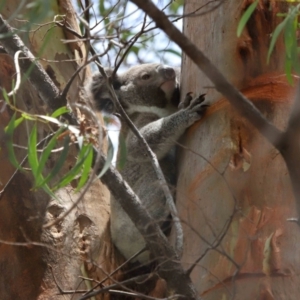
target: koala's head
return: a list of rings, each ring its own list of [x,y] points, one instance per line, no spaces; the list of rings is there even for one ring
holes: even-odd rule
[[[131,68],[123,73],[115,75],[112,81],[115,90],[119,100],[127,113],[135,112],[135,110],[138,106],[140,111],[146,111],[150,106],[150,109],[154,107],[163,109],[172,106],[176,109],[179,103],[179,72],[173,68],[165,65],[152,63],[154,64],[142,64]],[[114,106],[112,98],[106,84],[106,80],[99,74],[93,76],[93,80],[91,86],[91,91],[93,95],[95,103],[98,109],[110,113],[114,112]],[[112,70],[105,70],[109,76],[112,74]]]

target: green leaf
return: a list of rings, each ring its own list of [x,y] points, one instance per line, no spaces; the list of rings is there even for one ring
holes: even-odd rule
[[[33,174],[36,182],[40,180],[40,178],[37,178],[38,163],[37,148],[37,128],[36,124],[35,124],[32,129],[28,140],[28,161]]]
[[[172,3],[171,3],[169,8],[171,12],[177,14],[180,8],[183,6],[184,2],[183,0],[178,0],[176,1],[172,1]]]
[[[62,107],[54,111],[51,115],[51,117],[56,118],[64,114],[69,113],[70,113],[70,110],[65,106]]]
[[[37,120],[36,116],[31,115],[24,112],[23,111],[22,116],[23,118],[30,121],[36,121]]]
[[[23,169],[22,168],[16,158],[13,145],[13,134],[15,130],[23,121],[24,120],[23,117],[19,118],[16,121],[16,113],[14,113],[9,123],[5,128],[4,130],[7,136],[6,143],[6,145],[8,152],[9,159],[13,166],[19,169]]]
[[[296,30],[294,30],[294,20],[290,18],[288,18],[286,24],[284,34],[284,42],[286,50],[286,55],[288,59],[292,59],[293,53],[295,50],[295,49],[297,46],[295,42],[296,40]]]
[[[89,177],[89,176],[93,161],[93,147],[90,143],[88,150],[86,151],[88,152],[86,157],[83,163],[83,167],[80,179],[78,185],[76,189],[76,192],[86,183]]]
[[[290,60],[286,60],[285,63],[285,70],[288,82],[292,85],[293,85],[292,69],[292,61]]]
[[[16,118],[16,113],[15,112],[13,116],[12,117],[12,118],[9,123],[5,128],[5,133],[9,135],[12,135],[14,131],[24,120],[23,116],[17,119]]]
[[[51,171],[46,177],[39,185],[39,186],[43,186],[44,184],[49,182],[54,176],[56,176],[63,166],[68,154],[69,150],[70,137],[68,136],[66,136],[64,140],[63,150],[62,151],[52,170]]]
[[[76,163],[74,167],[66,174],[61,179],[59,183],[55,185],[54,189],[56,190],[67,185],[68,184],[73,180],[74,180],[77,175],[80,172],[85,160],[88,155],[88,152],[89,148],[85,145],[83,145],[80,152]]]
[[[2,91],[2,94],[6,103],[9,105],[10,105],[9,96],[8,98],[7,92],[4,88]],[[0,39],[1,41],[1,36]]]
[[[140,46],[133,45],[133,47],[132,45],[130,49],[131,51],[129,52],[132,52],[137,55],[139,54],[139,51],[143,48]]]
[[[287,15],[287,13],[277,13],[276,16],[279,17],[286,17]]]
[[[105,6],[104,2],[106,2],[104,0],[100,0],[99,3],[99,8],[100,16],[104,16],[104,15],[106,12]]]
[[[279,24],[278,25],[274,31],[272,35],[272,36],[268,52],[267,57],[267,63],[269,63],[270,57],[272,53],[275,46],[275,44],[281,32],[284,28],[286,24],[288,19],[286,18]]]
[[[99,178],[101,178],[103,176],[110,166],[111,166],[114,154],[114,150],[113,145],[108,135],[108,145],[107,158],[103,167],[101,171],[97,176]]]
[[[51,154],[51,152],[55,146],[56,145],[58,136],[65,130],[64,128],[60,128],[54,135],[50,140],[46,147],[44,149],[40,157],[39,163],[37,171],[37,174],[41,174],[48,159]],[[41,183],[42,182],[37,182],[36,184],[38,187]]]
[[[293,34],[294,31],[294,35],[295,34],[297,26],[297,18],[299,6],[298,4],[297,6],[292,8],[288,13],[283,21],[277,26],[272,35],[272,38],[270,44],[269,51],[268,49],[267,61],[269,64],[270,57],[275,46],[275,44],[282,30],[285,29],[285,35]],[[289,37],[285,37],[286,48],[288,52],[288,55],[292,54],[290,52],[291,48],[289,48],[291,43],[290,39]],[[292,31],[290,32],[286,32],[290,30]]]
[[[237,35],[239,38],[241,34],[248,21],[256,8],[258,4],[258,0],[257,0],[251,4],[246,10],[241,18],[237,28]]]

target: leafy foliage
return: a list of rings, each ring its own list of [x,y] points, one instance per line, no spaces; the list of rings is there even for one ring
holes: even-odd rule
[[[89,178],[94,156],[94,145],[90,142],[91,138],[83,137],[77,128],[60,122],[56,118],[67,112],[66,107],[62,107],[53,113],[51,117],[38,115],[29,115],[22,111],[21,117],[17,118],[17,112],[14,113],[9,123],[5,129],[6,137],[6,143],[9,153],[9,158],[12,164],[20,170],[25,171],[22,164],[18,162],[15,153],[15,147],[13,143],[13,136],[18,126],[25,121],[34,123],[33,124],[29,134],[27,147],[28,149],[27,156],[27,160],[35,181],[33,189],[41,188],[52,196],[57,189],[64,187],[76,179],[79,178],[76,190],[77,191],[84,186]],[[68,172],[62,175],[61,172],[69,152],[70,146],[73,142],[71,136],[76,137],[77,141],[82,140],[79,144],[79,150],[76,162]],[[38,123],[47,121],[59,125],[58,130],[41,141],[38,141]],[[45,176],[45,167],[56,147],[59,154],[54,165]],[[107,163],[111,164],[111,158]],[[38,146],[43,145],[42,149]]]
[[[280,24],[278,24],[272,35],[268,52],[267,57],[267,62],[269,62],[271,55],[274,50],[277,41],[281,34],[283,34],[284,40],[285,50],[285,70],[288,81],[292,84],[293,82],[292,76],[292,72],[296,72],[300,76],[300,70],[299,55],[300,49],[298,46],[297,31],[299,27],[298,16],[299,18],[299,10],[300,6],[299,4],[293,7],[289,7],[288,13],[284,14],[278,14],[278,17],[282,17],[284,18]],[[246,10],[240,20],[237,30],[237,36],[240,36],[243,30],[256,8],[258,4],[258,0],[255,0]],[[289,2],[294,2],[292,1],[286,1]]]
[[[292,76],[292,72],[297,72],[295,73],[300,74],[300,67],[298,53],[299,55],[299,49],[297,41],[297,29],[299,28],[299,24],[298,20],[300,4],[294,7],[290,7],[287,14],[282,14],[278,15],[285,18],[276,28],[273,33],[268,54],[268,62],[273,50],[274,50],[275,44],[279,37],[283,31],[284,37],[284,42],[286,51],[285,52],[285,69],[287,78],[290,83],[293,83]]]

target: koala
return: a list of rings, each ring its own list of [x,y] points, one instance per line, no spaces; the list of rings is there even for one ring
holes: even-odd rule
[[[119,100],[124,109],[156,155],[168,184],[172,185],[176,183],[175,156],[174,145],[186,129],[201,118],[207,105],[203,104],[204,94],[194,100],[188,95],[178,108],[180,97],[179,83],[180,79],[180,71],[171,67],[156,63],[144,64],[135,66],[120,74],[115,75],[112,79],[112,83]],[[127,155],[125,165],[120,171],[123,177],[139,197],[144,207],[152,217],[154,221],[163,224],[170,214],[163,191],[158,181],[150,160],[139,140],[129,129],[126,123],[121,119],[121,129],[120,138],[125,140]],[[124,257],[128,259],[139,251],[145,248],[145,242],[143,237],[117,201],[112,196],[111,201],[111,219],[110,230],[113,243]],[[107,113],[115,113],[113,101],[105,80],[99,73],[93,76],[90,89],[96,108]],[[144,251],[133,260],[146,265],[150,261],[149,251]],[[106,70],[108,76],[112,74],[112,70]]]

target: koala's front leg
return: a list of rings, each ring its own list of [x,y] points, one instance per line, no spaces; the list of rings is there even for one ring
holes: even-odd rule
[[[205,98],[203,94],[193,99],[189,93],[185,100],[180,105],[181,110],[171,115],[151,122],[139,128],[140,132],[156,155],[159,160],[165,156],[175,144],[176,142],[186,129],[197,121],[201,119],[208,105],[204,103]],[[130,133],[127,140],[128,154],[130,155],[129,159],[139,161],[147,159],[144,154],[141,143],[136,136]]]

